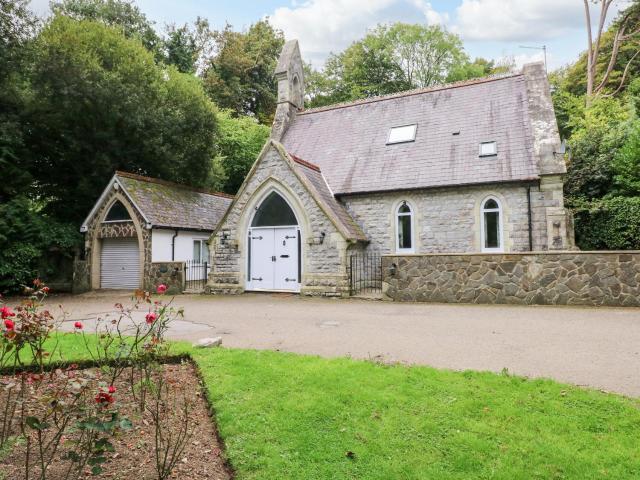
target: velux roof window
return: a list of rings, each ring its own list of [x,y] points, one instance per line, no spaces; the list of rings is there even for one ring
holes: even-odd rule
[[[496,141],[492,141],[490,142],[484,142],[480,143],[479,150],[479,155],[480,157],[489,156],[493,156],[497,155],[497,143]]]
[[[415,124],[402,126],[392,127],[389,132],[388,138],[386,143],[387,145],[392,144],[410,142],[415,141],[417,125]]]

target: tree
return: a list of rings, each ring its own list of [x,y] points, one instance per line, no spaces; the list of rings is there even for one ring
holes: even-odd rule
[[[155,31],[153,22],[149,21],[144,13],[130,0],[60,0],[52,2],[51,6],[54,14],[67,16],[76,20],[88,20],[102,23],[109,26],[120,29],[127,38],[138,38],[147,49],[152,52],[159,61],[162,57],[162,40]]]
[[[629,110],[623,102],[616,98],[599,98],[594,100],[590,106],[582,109],[580,113],[575,110],[571,120],[572,135],[568,142],[571,153],[565,185],[565,193],[568,197],[569,204],[579,200],[591,200],[601,198],[613,191],[614,170],[612,163],[612,158],[625,141],[627,132],[626,123],[629,119]]]
[[[237,115],[253,115],[263,124],[271,124],[275,112],[277,96],[277,85],[273,74],[284,42],[284,37],[281,31],[274,29],[266,19],[252,24],[246,32],[234,32],[230,25],[215,34],[216,54],[210,58],[203,74],[203,80],[206,91],[218,106],[232,111]]]
[[[458,36],[438,26],[426,26],[397,23],[389,26],[381,25],[370,31],[363,39],[355,42],[341,53],[330,55],[322,72],[309,71],[310,85],[308,102],[310,106],[318,106],[337,102],[387,94],[414,88],[423,88],[449,81],[476,77],[486,70],[479,62],[472,68],[463,49],[462,42]]]
[[[28,0],[0,0],[0,170],[5,181],[0,183],[0,204],[18,195],[24,195],[31,184],[31,177],[19,162],[27,146],[24,141],[23,114],[29,94],[27,75],[33,53],[31,44],[37,28],[37,22],[28,8]]]
[[[194,73],[203,71],[205,59],[210,57],[214,48],[214,35],[209,26],[209,22],[205,19],[198,17],[192,26],[185,24],[180,27],[173,25],[169,25],[167,31],[167,37],[165,40],[166,63],[175,66],[181,73]]]
[[[596,29],[594,34],[592,26],[590,0],[584,0],[584,4],[588,42],[586,57],[586,99],[588,104],[594,96],[602,95],[616,66],[622,45],[632,40],[637,40],[640,30],[638,23],[640,16],[640,6],[636,0],[631,6],[625,10],[609,29],[609,42],[611,47],[604,71],[598,76],[598,66],[600,59],[601,48],[605,42],[605,32],[604,28],[609,10],[615,0],[591,0],[594,3],[600,3],[600,11]],[[621,91],[628,76],[630,67],[640,52],[640,48],[635,47],[634,52],[628,60],[622,71],[622,75],[617,86],[609,96]]]
[[[224,110],[218,113],[219,129],[219,137],[218,144],[219,148],[218,159],[227,178],[223,188],[225,192],[235,194],[238,190],[269,136],[270,131],[269,127],[258,123],[255,118],[244,116],[234,117],[230,111]]]
[[[204,92],[197,78],[177,72],[173,67],[157,66],[152,56],[137,39],[125,39],[118,30],[95,22],[74,20],[57,14],[48,24],[38,39],[39,53],[33,72],[33,102],[29,109],[29,135],[26,142],[32,147],[28,166],[37,181],[40,198],[46,202],[45,211],[56,217],[78,224],[88,212],[108,178],[118,169],[136,172],[192,185],[206,187],[212,185],[212,162],[216,152],[216,125],[215,108]]]

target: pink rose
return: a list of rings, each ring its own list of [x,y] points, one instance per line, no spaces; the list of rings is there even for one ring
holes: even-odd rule
[[[163,294],[167,291],[167,286],[164,284],[160,284],[159,286],[158,284],[157,290],[156,290],[158,294],[162,295]]]
[[[152,312],[151,312],[147,314],[145,318],[147,324],[151,324],[154,323],[158,316],[156,313]]]

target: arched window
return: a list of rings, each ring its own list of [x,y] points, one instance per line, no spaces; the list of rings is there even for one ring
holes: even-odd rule
[[[105,218],[104,222],[110,222],[127,221],[131,220],[129,213],[125,206],[118,200],[111,206],[111,207]]]
[[[295,214],[284,198],[276,192],[271,192],[256,209],[256,212],[251,223],[251,227],[294,226],[298,224]]]
[[[404,200],[399,206],[396,213],[397,237],[396,250],[400,253],[414,253],[413,229],[413,212],[409,204]]]
[[[483,252],[503,252],[502,227],[502,213],[501,206],[498,200],[493,197],[486,198],[481,206],[481,243]]]

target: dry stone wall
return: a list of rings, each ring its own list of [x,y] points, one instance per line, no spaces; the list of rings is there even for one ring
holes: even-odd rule
[[[615,306],[640,306],[640,251],[620,252],[551,252],[512,254],[459,254],[384,256],[382,262],[384,292],[393,300],[404,301],[455,303],[564,305]]]

